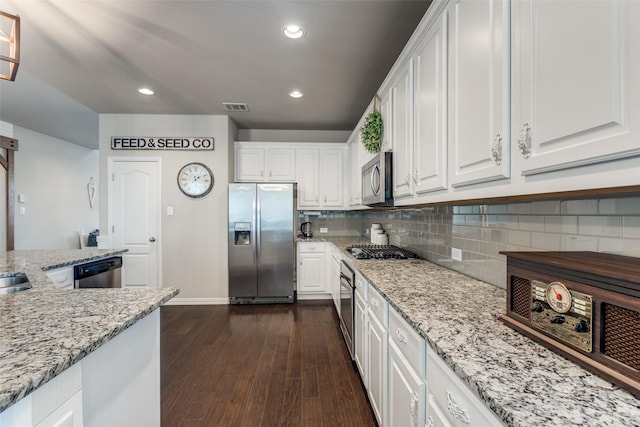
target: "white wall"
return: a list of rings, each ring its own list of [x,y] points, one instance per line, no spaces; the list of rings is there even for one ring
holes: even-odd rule
[[[229,180],[233,173],[229,160],[233,153],[233,140],[237,131],[227,116],[145,115],[120,115],[102,114],[99,119],[101,189],[101,228],[107,230],[107,165],[109,157],[153,157],[162,159],[161,183],[162,193],[162,223],[161,227],[162,251],[162,286],[175,286],[181,290],[176,300],[184,302],[219,303],[228,302],[227,239],[227,194]],[[111,136],[214,136],[216,148],[212,151],[168,151],[110,150]],[[177,173],[185,163],[199,161],[209,166],[214,175],[214,186],[212,191],[203,199],[192,199],[185,196],[177,187]],[[174,216],[166,216],[166,206],[174,206]]]
[[[96,188],[99,184],[98,163],[98,151],[87,148],[23,128],[14,125],[13,135],[19,142],[19,150],[15,152],[15,249],[70,249],[79,247],[78,231],[83,230],[88,232],[99,227],[99,209],[97,196],[92,209],[89,205],[87,187],[90,177],[94,177]],[[16,200],[20,194],[26,196],[26,202],[20,203]],[[25,208],[25,216],[19,213],[20,206]]]

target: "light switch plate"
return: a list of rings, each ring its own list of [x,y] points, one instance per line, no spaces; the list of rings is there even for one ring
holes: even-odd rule
[[[320,229],[320,233],[328,233],[328,228],[324,227],[321,227]]]

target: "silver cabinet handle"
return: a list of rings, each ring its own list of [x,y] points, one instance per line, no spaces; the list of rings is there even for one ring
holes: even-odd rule
[[[410,174],[409,172],[406,176],[405,181],[407,186],[409,186],[410,182]]]
[[[518,146],[521,153],[524,158],[527,159],[529,158],[531,152],[530,139],[530,132],[531,128],[529,122],[524,122],[521,132],[518,139]]]
[[[418,183],[418,170],[416,167],[414,170],[413,182],[417,185]]]
[[[426,427],[435,427],[435,424],[432,417],[430,416],[429,416],[426,423]]]
[[[466,424],[470,424],[470,420],[465,410],[461,408],[452,401],[451,394],[448,390],[446,394],[447,400],[447,409],[455,419],[460,421]]]
[[[502,160],[502,138],[501,133],[498,133],[495,138],[494,142],[491,146],[491,154],[493,161],[497,164],[495,165],[500,165]]]
[[[396,330],[396,334],[398,342],[406,344],[408,341],[406,336],[402,334],[402,332],[400,328],[397,328]]]
[[[260,172],[260,177],[263,177],[264,176],[264,172],[262,169]]]
[[[414,427],[418,425],[418,397],[416,393],[415,392],[411,394],[410,408],[410,412],[412,417]]]
[[[378,307],[379,305],[379,303],[377,299],[373,299],[371,302],[371,303],[374,307]]]
[[[151,237],[150,239],[149,237],[149,242],[153,243],[154,242],[157,240],[153,237]]]
[[[272,170],[270,170],[269,173],[269,177],[272,177]]]

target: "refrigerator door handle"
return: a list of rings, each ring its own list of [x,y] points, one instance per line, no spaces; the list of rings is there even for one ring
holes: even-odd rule
[[[256,199],[256,211],[255,209],[256,215],[256,252],[255,250],[256,265],[260,265],[261,238],[261,200],[259,196]]]

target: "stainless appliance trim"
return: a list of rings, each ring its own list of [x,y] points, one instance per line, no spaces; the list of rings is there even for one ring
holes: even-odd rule
[[[78,289],[89,288],[121,288],[121,280],[122,256],[114,256],[79,264],[74,267],[74,288]]]
[[[355,284],[355,273],[343,259],[341,263],[340,278],[340,327],[352,360],[354,357],[354,328]]]
[[[362,167],[362,201],[364,205],[371,206],[394,206],[393,195],[392,152],[381,152]]]

